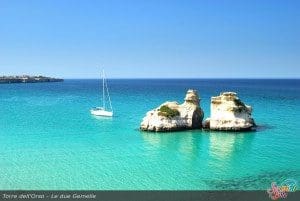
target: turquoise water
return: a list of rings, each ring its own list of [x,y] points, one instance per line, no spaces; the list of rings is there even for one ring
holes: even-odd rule
[[[172,190],[183,189],[268,189],[272,181],[280,182],[289,177],[300,181],[300,80],[108,80],[115,114],[114,118],[96,118],[90,115],[89,109],[100,104],[100,80],[67,80],[61,83],[5,84],[0,85],[0,103],[1,107],[0,124],[0,190],[13,189],[89,190],[104,189],[167,189]],[[182,101],[188,88],[197,89],[202,97],[201,105],[205,113],[205,117],[209,117],[209,105],[210,97],[222,91],[236,91],[241,99],[255,109],[253,115],[259,127],[257,132],[239,133],[204,132],[200,130],[163,134],[146,133],[138,130],[140,121],[147,111],[168,100]]]

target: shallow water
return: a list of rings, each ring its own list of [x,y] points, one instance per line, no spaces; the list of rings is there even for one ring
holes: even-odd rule
[[[300,181],[300,130],[299,126],[300,114],[300,80],[190,80],[108,80],[115,114],[114,118],[96,118],[90,115],[89,109],[95,106],[99,106],[101,101],[100,80],[66,80],[62,83],[0,84],[0,189],[33,189],[72,190],[121,189],[234,189],[267,189],[273,180],[279,183],[286,179],[291,178]],[[253,116],[260,128],[255,132],[235,133],[208,132],[199,130],[174,133],[157,134],[138,131],[139,123],[147,111],[168,100],[182,101],[188,88],[197,89],[200,93],[202,107],[205,113],[205,117],[209,117],[209,105],[210,97],[218,94],[222,91],[235,91],[242,100],[254,108]]]

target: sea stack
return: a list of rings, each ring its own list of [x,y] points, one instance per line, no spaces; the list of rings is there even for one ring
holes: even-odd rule
[[[193,129],[198,129],[202,128],[202,122],[204,114],[200,106],[200,99],[198,94],[196,90],[189,89],[187,92],[183,103],[181,104],[174,102],[169,101],[162,104],[158,107],[148,112],[141,122],[140,129],[146,131],[164,132],[165,131],[175,131]]]
[[[238,98],[236,93],[232,92],[224,92],[217,96],[211,98],[211,114],[210,118],[206,119],[203,125],[204,128],[212,130],[227,131],[237,131],[252,130],[255,126],[254,120],[251,116],[252,111],[252,107],[245,104]]]

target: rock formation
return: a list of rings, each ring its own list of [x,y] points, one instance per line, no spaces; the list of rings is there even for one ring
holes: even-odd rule
[[[220,94],[220,96],[212,97],[211,100],[211,117],[205,120],[203,124],[204,128],[213,130],[232,131],[250,130],[256,126],[253,119],[251,116],[252,109],[250,106],[246,105],[238,98],[236,93],[232,92],[225,92]]]
[[[202,110],[199,105],[200,105],[200,99],[196,90],[188,90],[185,98],[184,103],[180,104],[176,102],[166,102],[161,105],[157,108],[148,112],[141,122],[140,129],[146,131],[175,131],[189,129],[197,129],[202,127],[202,122],[204,114]]]

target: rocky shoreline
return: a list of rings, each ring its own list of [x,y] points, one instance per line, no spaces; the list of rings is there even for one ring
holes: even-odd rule
[[[140,129],[144,131],[161,132],[174,131],[196,129],[202,129],[220,131],[246,131],[253,130],[256,126],[254,120],[251,116],[252,111],[252,107],[245,104],[238,98],[236,93],[232,92],[224,92],[217,96],[211,98],[211,116],[203,122],[204,113],[200,105],[200,98],[197,91],[191,89],[187,91],[186,96],[182,104],[172,101],[168,101],[162,104],[158,107],[149,111],[143,119],[140,125]]]
[[[0,79],[0,84],[18,83],[31,83],[48,82],[60,82],[64,81],[63,79],[47,77],[43,76],[33,76],[23,75],[21,76],[1,76]]]

